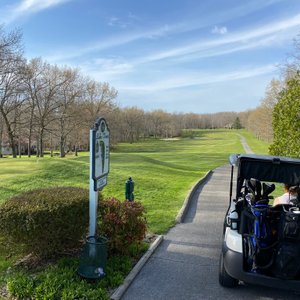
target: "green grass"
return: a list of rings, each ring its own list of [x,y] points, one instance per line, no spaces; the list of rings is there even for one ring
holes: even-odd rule
[[[77,274],[77,270],[79,263],[79,259],[75,258],[65,258],[58,261],[57,263],[36,272],[23,270],[14,269],[12,273],[7,276],[7,286],[10,294],[18,299],[63,299],[67,300],[72,299],[92,299],[106,300],[110,299],[108,291],[117,287],[123,282],[125,276],[128,274],[132,267],[132,259],[129,257],[121,257],[115,256],[108,259],[106,269],[106,275],[103,279],[92,282],[81,279]]]
[[[228,133],[225,138],[223,131],[207,132],[201,131],[199,138],[178,140],[150,140],[145,142],[134,144],[120,144],[112,155],[112,161],[110,179],[110,184],[105,189],[105,193],[109,195],[117,194],[118,197],[123,198],[124,192],[124,185],[126,177],[131,176],[135,182],[135,198],[142,201],[146,209],[150,232],[164,233],[168,228],[174,224],[175,217],[179,210],[183,202],[188,191],[199,179],[205,175],[207,171],[227,162],[228,156],[231,152],[242,151],[238,138],[233,133]],[[114,190],[118,186],[118,193]]]
[[[243,130],[193,130],[192,136],[188,132],[185,138],[169,140],[157,140],[151,139],[132,144],[124,143],[117,146],[111,154],[111,160],[108,184],[103,191],[104,197],[115,197],[121,200],[124,199],[125,182],[130,175],[135,182],[135,199],[142,202],[146,209],[148,225],[148,231],[156,233],[165,233],[174,223],[175,218],[190,188],[210,170],[224,164],[228,163],[228,156],[233,153],[244,153],[238,133],[244,135],[253,151],[260,153],[267,153],[267,144],[256,140],[254,136]],[[75,186],[89,188],[89,153],[79,153],[79,157],[71,156],[62,159],[58,157],[31,158],[25,157],[13,159],[9,158],[0,159],[0,204],[12,196],[35,188],[55,186]],[[18,248],[9,257],[5,247],[5,241],[0,239],[0,285],[4,283],[4,277],[5,271],[19,255]]]
[[[135,199],[142,202],[146,208],[149,231],[157,233],[164,233],[172,225],[189,189],[209,170],[228,162],[228,154],[235,153],[243,153],[244,151],[240,143],[239,133],[245,136],[252,149],[260,153],[267,148],[265,144],[259,146],[261,142],[257,142],[253,136],[244,130],[193,130],[193,138],[186,137],[178,140],[149,140],[132,144],[119,144],[111,155],[110,173],[108,180],[109,184],[103,190],[104,196],[124,199],[124,188],[126,179],[131,176],[135,182]],[[15,159],[5,158],[0,160],[0,203],[13,195],[36,188],[54,186],[76,186],[88,188],[89,180],[89,153],[80,153],[78,157],[68,156],[63,159],[58,157],[30,158],[24,157]]]
[[[269,154],[268,151],[268,149],[270,145],[270,143],[260,140],[257,139],[254,134],[244,129],[240,130],[238,130],[239,134],[240,134],[246,138],[247,142],[250,146],[253,152],[257,154]]]

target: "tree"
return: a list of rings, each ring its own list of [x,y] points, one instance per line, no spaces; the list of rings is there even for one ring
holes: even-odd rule
[[[149,118],[151,131],[151,135],[152,135],[157,138],[158,137],[167,137],[171,135],[171,114],[168,113],[161,110],[154,110],[149,114]]]
[[[42,92],[43,86],[40,79],[42,75],[42,62],[40,58],[34,58],[27,64],[25,70],[24,74],[25,82],[25,89],[24,93],[28,96],[28,101],[26,104],[25,116],[26,124],[27,129],[26,134],[28,141],[28,155],[30,158],[31,154],[32,142],[34,131],[37,136],[36,126],[37,128],[37,121],[35,115],[36,105],[38,101],[39,96],[38,95]]]
[[[27,75],[26,79],[27,91],[31,100],[33,116],[33,122],[37,125],[38,139],[37,156],[43,157],[44,153],[44,138],[47,131],[51,130],[50,126],[57,118],[56,112],[62,104],[59,100],[60,89],[67,79],[62,76],[61,70],[57,67],[44,62],[40,59],[35,59],[30,62],[26,75]]]
[[[0,113],[6,126],[10,146],[14,157],[17,155],[15,137],[14,127],[16,119],[10,117],[22,105],[25,100],[24,96],[22,94],[24,86],[23,85],[23,79],[22,75],[25,61],[22,56],[22,44],[21,46],[22,34],[18,31],[13,31],[6,34],[0,26]]]
[[[4,157],[3,156],[2,150],[3,144],[3,137],[4,127],[3,118],[1,114],[0,115],[0,158]]]
[[[261,101],[261,115],[257,127],[260,128],[261,134],[261,138],[270,142],[273,138],[272,115],[274,107],[278,101],[279,94],[283,87],[283,83],[281,81],[274,79],[273,78],[268,86],[267,86],[264,98]]]
[[[65,68],[67,69],[62,70],[63,84],[61,87],[59,95],[59,100],[60,104],[55,113],[57,117],[57,132],[59,137],[60,151],[60,157],[65,157],[65,151],[67,139],[71,132],[75,129],[76,121],[79,120],[75,117],[78,115],[78,110],[76,110],[76,103],[79,98],[83,92],[83,89],[78,71],[78,70],[69,69]]]
[[[259,106],[252,110],[248,110],[247,112],[240,113],[241,122],[247,130],[253,132],[258,139],[261,139],[269,142],[273,140],[273,136],[272,115],[274,107],[278,101],[280,91],[281,91],[285,83],[279,80],[272,79],[265,91],[265,94],[261,101]]]
[[[142,130],[143,132],[144,126],[144,111],[135,107],[131,107],[133,108],[127,108],[123,109],[122,118],[123,122],[122,123],[124,127],[123,129],[125,134],[126,141],[128,141],[132,143],[139,140]]]
[[[240,117],[236,117],[235,119],[232,127],[235,129],[241,129],[242,127],[241,122],[239,118]]]
[[[93,80],[87,79],[85,85],[83,96],[83,102],[85,107],[85,111],[84,113],[86,121],[88,128],[92,127],[94,123],[98,117],[107,115],[116,107],[114,102],[118,94],[117,90],[112,87],[110,87],[108,83],[100,83]]]
[[[287,86],[280,94],[278,103],[275,105],[273,113],[273,122],[274,138],[273,142],[270,147],[270,153],[274,155],[279,155],[295,157],[300,157],[300,88],[300,76],[298,71],[298,74],[295,78],[291,79],[287,82]]]

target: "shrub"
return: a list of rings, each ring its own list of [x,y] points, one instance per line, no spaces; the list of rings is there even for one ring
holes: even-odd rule
[[[98,232],[108,238],[109,242],[109,251],[113,253],[127,254],[131,245],[141,242],[145,236],[146,230],[146,220],[144,214],[144,208],[140,202],[131,202],[127,201],[123,202],[113,198],[109,199],[100,201],[100,206],[98,226]]]
[[[26,251],[44,257],[51,256],[61,252],[64,252],[79,246],[82,238],[85,236],[88,224],[88,216],[89,212],[88,205],[89,198],[87,190],[79,188],[67,187],[57,187],[59,188],[39,189],[21,194],[10,199],[0,206],[0,234],[6,239],[17,244],[24,244]]]

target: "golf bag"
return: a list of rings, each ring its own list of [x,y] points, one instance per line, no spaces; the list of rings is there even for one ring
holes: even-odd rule
[[[251,273],[263,273],[273,264],[274,250],[273,251],[274,243],[272,236],[272,229],[267,219],[269,195],[275,188],[274,184],[271,185],[263,183],[263,187],[259,180],[251,179],[246,181],[246,192],[245,198],[248,204],[248,212],[249,216],[248,229],[248,234],[244,235],[245,248],[247,252],[247,264]]]

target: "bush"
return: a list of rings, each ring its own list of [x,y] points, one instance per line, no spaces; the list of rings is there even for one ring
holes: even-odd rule
[[[300,116],[299,112],[300,100],[300,72],[295,77],[287,81],[286,87],[279,95],[278,101],[274,107],[273,112],[273,127],[274,135],[273,143],[270,145],[269,150],[270,154],[275,155],[287,156],[299,158],[300,156],[300,146],[299,142],[300,134]]]
[[[100,206],[98,226],[98,232],[108,238],[109,242],[109,250],[111,253],[128,254],[131,245],[136,244],[141,242],[145,236],[146,230],[146,220],[144,214],[144,208],[140,202],[122,202],[113,198],[100,201]]]
[[[0,206],[0,234],[6,239],[16,244],[24,244],[26,251],[42,257],[47,257],[76,248],[80,245],[82,239],[86,234],[88,225],[89,211],[89,201],[88,190],[70,187],[60,187],[58,188],[40,189],[21,194],[10,199]]]

